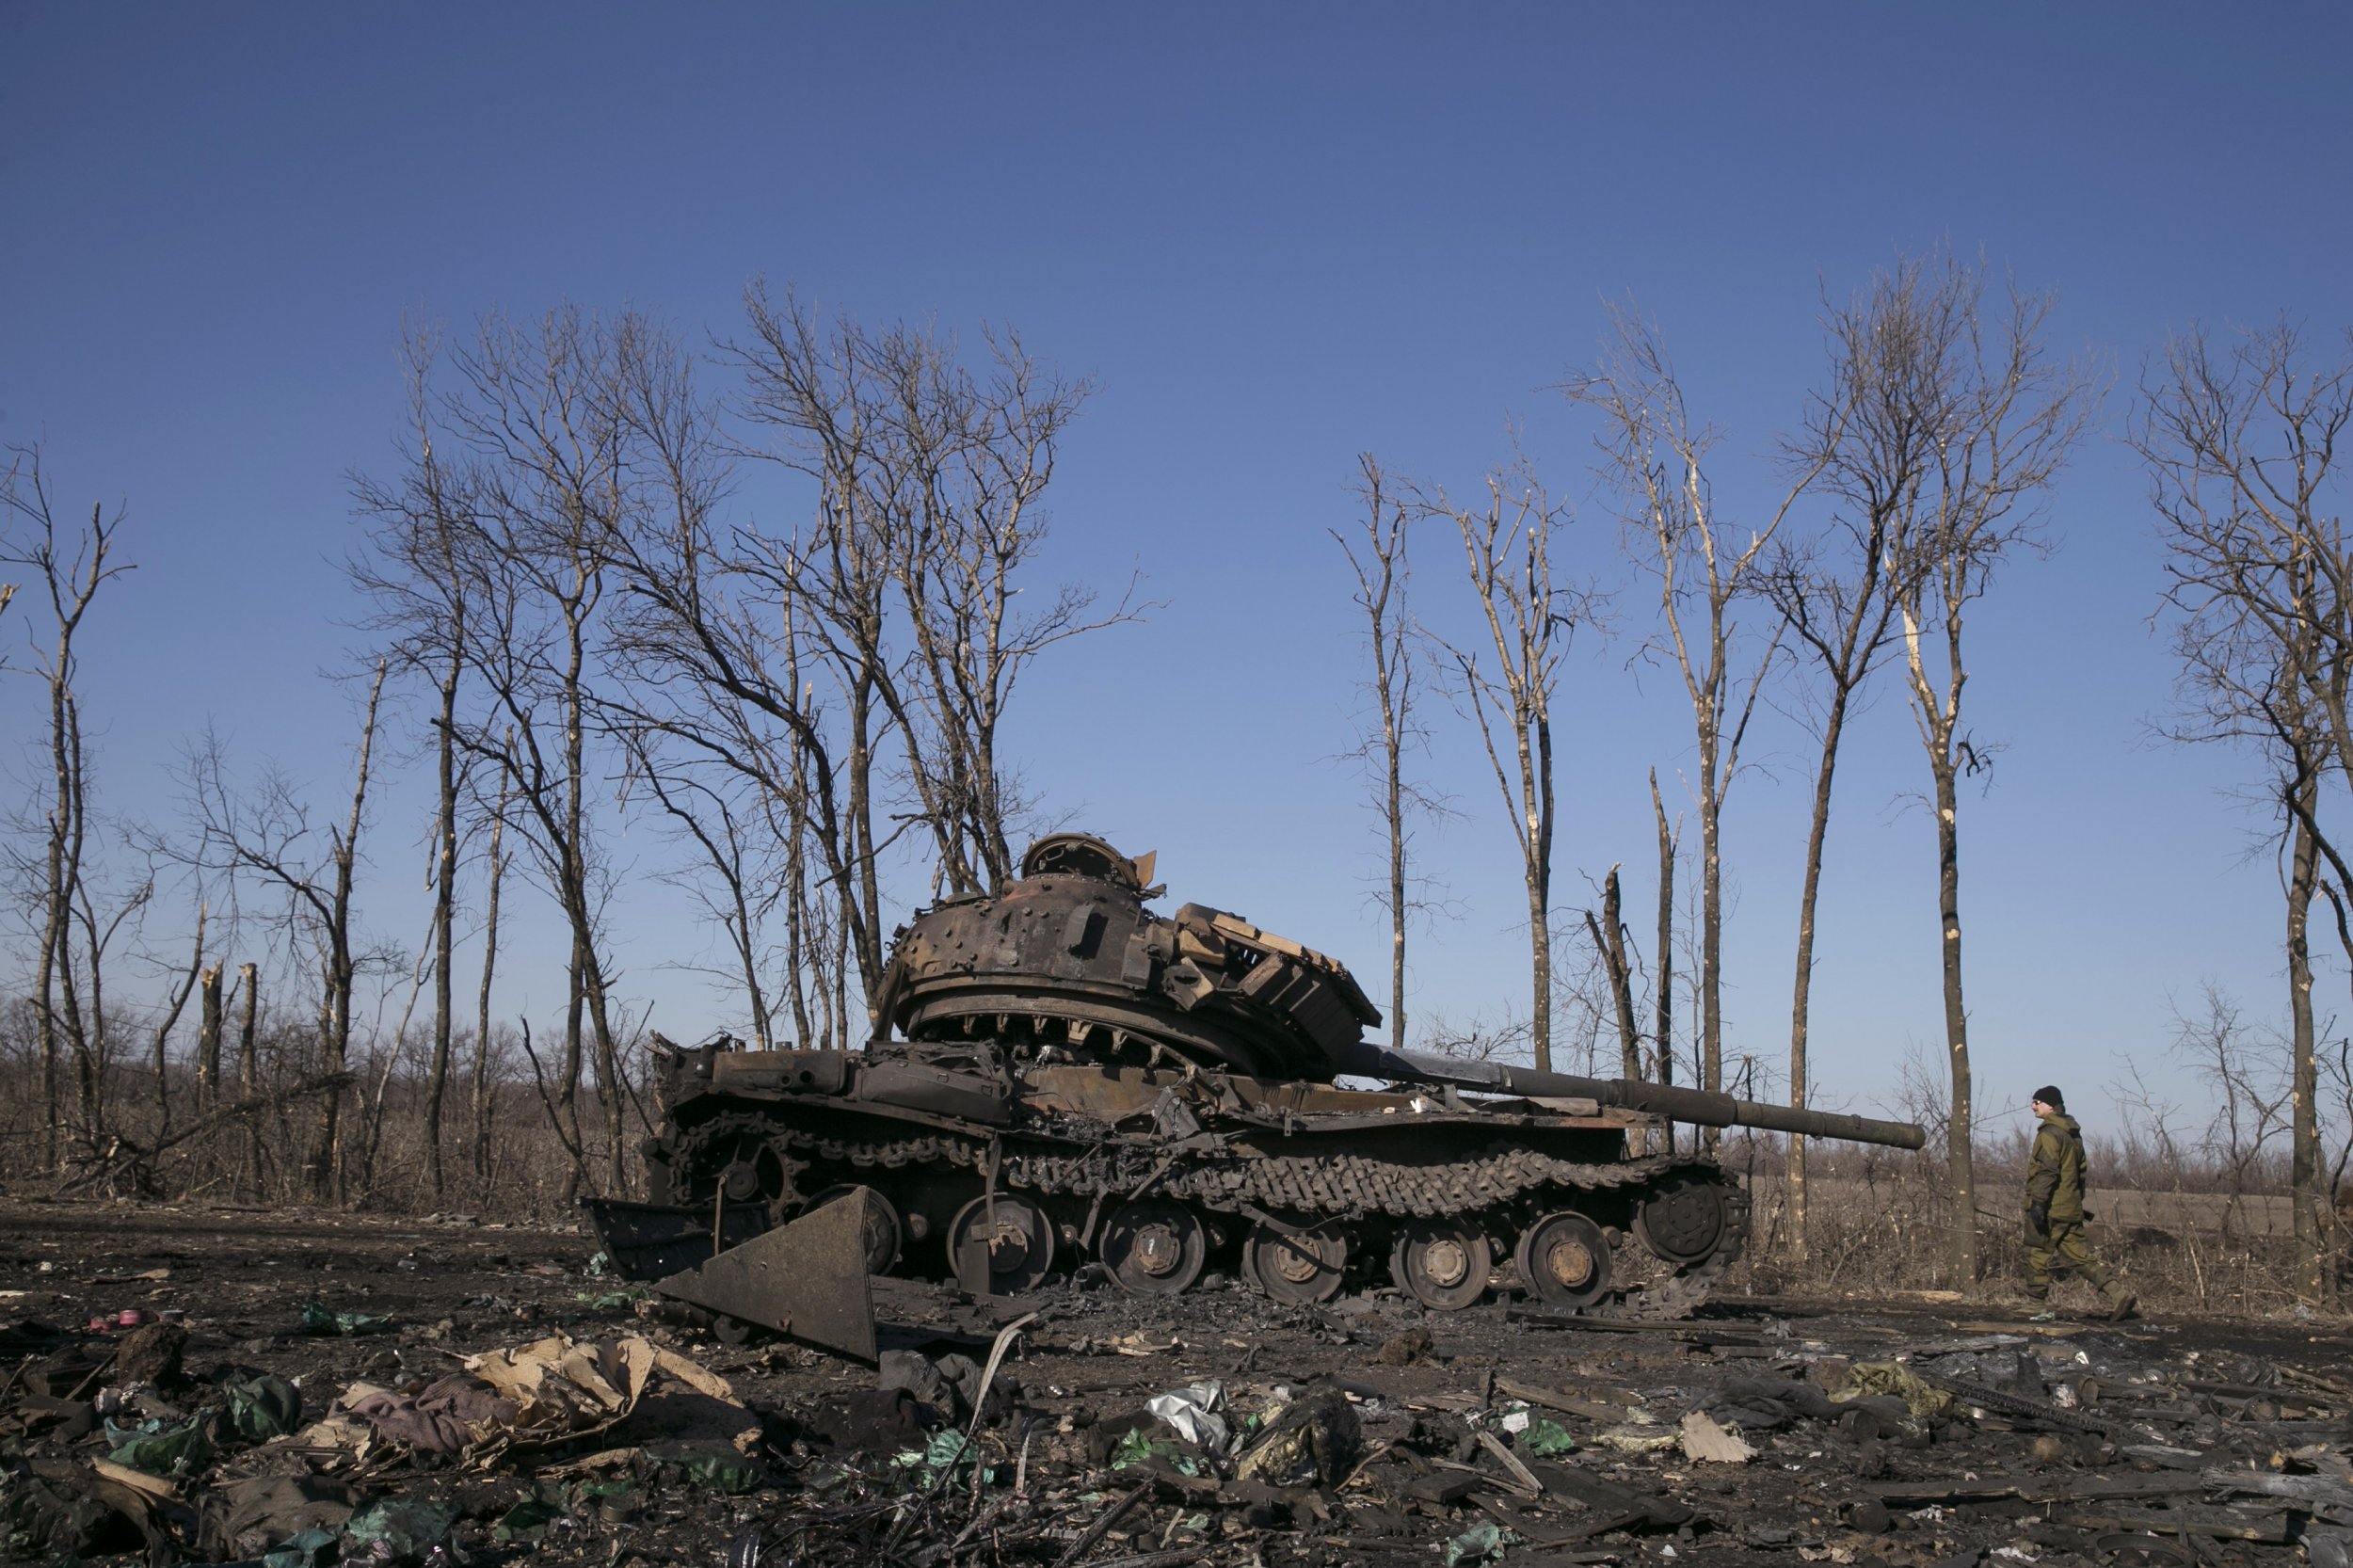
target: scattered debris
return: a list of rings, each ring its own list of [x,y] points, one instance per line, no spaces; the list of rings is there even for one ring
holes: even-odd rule
[[[1738,1435],[1727,1432],[1704,1411],[1694,1410],[1682,1418],[1680,1443],[1685,1456],[1695,1463],[1744,1464],[1756,1457],[1757,1450]]]
[[[396,1270],[421,1248],[392,1224],[339,1217],[306,1237],[385,1234],[377,1253],[336,1256],[335,1278],[388,1322],[371,1334],[288,1332],[321,1272],[210,1257],[162,1281],[149,1320],[129,1328],[24,1265],[0,1330],[0,1560],[265,1562],[271,1568],[459,1568],[460,1562],[839,1564],[845,1568],[1305,1568],[1308,1565],[1670,1568],[2353,1568],[2353,1343],[2329,1325],[2169,1324],[2037,1336],[1981,1306],[1960,1318],[1940,1302],[1832,1309],[1780,1303],[1650,1330],[1526,1324],[1498,1304],[1449,1316],[1441,1357],[1419,1305],[1385,1292],[1291,1305],[1229,1288],[1163,1305],[1082,1279],[1048,1285],[1017,1308],[897,1281],[878,1302],[875,1362],[775,1340],[730,1344],[705,1316],[646,1321],[580,1289],[580,1239],[502,1232],[497,1263]],[[119,1271],[157,1259],[121,1245]]]
[[[301,1332],[312,1335],[352,1336],[381,1334],[389,1330],[392,1321],[390,1316],[331,1310],[315,1302],[304,1304],[300,1315]]]

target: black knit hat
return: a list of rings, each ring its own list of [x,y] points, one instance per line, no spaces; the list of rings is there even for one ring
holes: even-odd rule
[[[2062,1094],[2056,1086],[2046,1085],[2035,1091],[2031,1099],[2047,1104],[2056,1110],[2064,1111],[2065,1107]]]

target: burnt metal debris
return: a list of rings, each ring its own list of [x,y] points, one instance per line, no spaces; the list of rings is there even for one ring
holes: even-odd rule
[[[650,1203],[590,1205],[600,1240],[623,1271],[653,1280],[849,1199],[858,1205],[866,1271],[949,1278],[975,1296],[1017,1297],[1089,1261],[1140,1298],[1184,1293],[1216,1262],[1274,1301],[1305,1306],[1331,1300],[1349,1280],[1382,1275],[1432,1309],[1470,1306],[1509,1269],[1540,1305],[1561,1312],[1655,1318],[1686,1317],[1744,1245],[1747,1195],[1719,1162],[1673,1145],[1671,1124],[1754,1127],[1915,1148],[1919,1127],[1754,1103],[1714,1093],[1394,1051],[1361,1038],[1381,1018],[1343,964],[1234,915],[1195,904],[1154,914],[1153,856],[1130,859],[1096,837],[1061,833],[1033,844],[1011,886],[932,905],[900,931],[881,992],[882,1014],[898,1034],[856,1052],[664,1046],[663,1128],[649,1145]],[[1340,1087],[1344,1074],[1386,1080],[1385,1088]]]
[[[660,1292],[718,1315],[720,1326],[749,1325],[872,1362],[877,1359],[873,1306],[867,1254],[868,1208],[880,1201],[862,1188],[851,1200],[820,1206],[808,1215],[717,1253],[703,1263],[662,1279]]]

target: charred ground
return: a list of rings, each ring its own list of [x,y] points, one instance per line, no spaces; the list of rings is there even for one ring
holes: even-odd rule
[[[2018,1310],[1950,1303],[1725,1298],[1685,1324],[1567,1327],[1504,1294],[1468,1312],[1432,1313],[1390,1290],[1291,1307],[1218,1282],[1173,1302],[1142,1301],[1082,1276],[1008,1310],[916,1285],[888,1292],[886,1372],[783,1343],[726,1348],[691,1324],[661,1321],[589,1267],[584,1235],[478,1225],[172,1208],[0,1206],[0,1283],[6,1297],[7,1546],[11,1559],[217,1560],[278,1545],[266,1510],[234,1540],[226,1515],[274,1476],[328,1498],[329,1538],[309,1560],[454,1561],[1162,1564],[1653,1561],[1887,1563],[2255,1563],[2326,1557],[2349,1523],[2347,1334],[2338,1325],[2189,1320],[2029,1323]],[[329,1412],[359,1383],[414,1400],[475,1356],[558,1337],[647,1343],[726,1382],[699,1447],[643,1408],[570,1440],[527,1441],[485,1428],[444,1453]],[[144,1418],[165,1434],[211,1411],[213,1453],[144,1484],[106,1462]],[[300,1384],[297,1435],[250,1443],[225,1427],[226,1389],[261,1372]],[[125,1339],[123,1312],[185,1317],[176,1372],[125,1378],[168,1335]],[[408,1520],[447,1535],[414,1541],[331,1523],[388,1499],[439,1506]],[[1210,1382],[1226,1443],[1153,1414],[1148,1401]],[[357,1336],[302,1331],[311,1305],[391,1321]],[[986,1390],[978,1387],[1003,1322],[1027,1313]]]

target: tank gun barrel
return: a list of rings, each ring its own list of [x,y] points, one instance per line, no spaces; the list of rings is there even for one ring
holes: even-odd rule
[[[1409,1081],[1445,1083],[1488,1092],[1531,1097],[1577,1097],[1704,1127],[1743,1127],[1913,1149],[1923,1147],[1927,1134],[1919,1125],[1742,1100],[1721,1093],[1620,1079],[1593,1079],[1507,1064],[1400,1051],[1361,1040],[1339,1058],[1345,1073]]]

